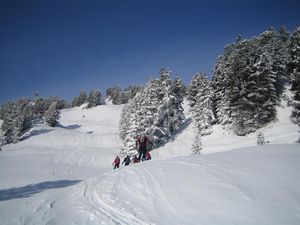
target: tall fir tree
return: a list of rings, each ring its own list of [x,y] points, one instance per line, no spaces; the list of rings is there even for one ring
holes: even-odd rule
[[[300,27],[299,27],[292,33],[291,38],[290,46],[291,54],[290,67],[292,84],[291,82],[291,90],[294,94],[293,99],[293,104],[292,102],[293,108],[292,114],[291,116],[292,120],[300,126]]]
[[[18,100],[17,99],[13,112],[13,120],[12,118],[13,129],[12,134],[14,143],[18,142],[21,136],[32,127],[32,120],[33,116],[32,111],[29,104],[30,100],[26,98],[22,98]]]
[[[157,145],[161,144],[168,140],[173,133],[180,127],[184,119],[184,116],[182,106],[183,93],[180,93],[181,87],[181,82],[178,78],[173,81],[170,77],[170,72],[164,69],[160,71],[160,78],[151,80],[147,84],[142,91],[135,95],[135,96],[123,109],[120,121],[120,136],[124,144],[123,152],[134,154],[135,152],[135,141],[138,136],[145,132],[154,144]]]
[[[288,78],[288,73],[287,66],[289,55],[287,48],[288,36],[284,30],[279,34],[271,28],[258,37],[247,40],[243,40],[227,46],[223,55],[219,57],[215,67],[213,80],[214,98],[214,113],[219,123],[225,124],[229,123],[234,132],[239,135],[246,135],[276,118],[276,106],[279,102],[279,97],[282,93],[284,85]]]
[[[102,96],[100,91],[98,90],[92,90],[90,93],[88,98],[87,99],[88,104],[88,108],[94,107],[102,104],[103,100],[102,102]]]
[[[206,135],[211,134],[212,130],[212,125],[215,119],[214,116],[212,106],[212,98],[213,92],[211,88],[210,82],[208,79],[206,74],[204,74],[200,73],[193,77],[192,83],[198,82],[198,92],[195,99],[196,100],[193,108],[191,109],[192,113],[192,117],[195,125],[196,131],[198,133],[201,135]]]
[[[47,124],[51,127],[53,127],[57,126],[58,123],[59,111],[57,108],[57,102],[52,102],[52,103],[48,109],[45,113],[45,120]]]
[[[195,135],[194,140],[192,146],[193,153],[199,153],[202,149],[202,145],[201,136],[211,134],[212,130],[212,123],[214,122],[213,105],[212,99],[213,93],[211,86],[206,74],[198,73],[193,78],[191,82],[197,89],[194,91],[196,95],[191,98],[189,98],[191,107],[192,117],[194,125]]]

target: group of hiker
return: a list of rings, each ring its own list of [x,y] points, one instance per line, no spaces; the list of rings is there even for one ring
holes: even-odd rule
[[[153,147],[153,144],[146,135],[147,134],[142,134],[144,135],[139,136],[136,141],[136,148],[138,151],[138,155],[134,155],[132,159],[131,159],[129,155],[126,156],[123,161],[122,164],[125,164],[125,166],[129,165],[131,162],[136,163],[140,162],[142,159],[142,161],[151,159],[151,156],[148,150],[149,146],[151,147],[149,148]],[[119,168],[121,160],[120,159],[117,155],[113,163],[112,164],[114,165],[114,169]]]

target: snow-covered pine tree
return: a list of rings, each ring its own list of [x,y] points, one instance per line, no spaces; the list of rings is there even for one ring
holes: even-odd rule
[[[102,102],[102,96],[100,91],[98,90],[92,90],[90,93],[88,98],[87,99],[88,104],[88,108],[94,107],[102,104],[103,100]]]
[[[192,150],[193,154],[200,154],[202,149],[203,149],[202,144],[202,135],[200,133],[196,133],[192,146]]]
[[[78,96],[75,96],[72,101],[71,104],[72,107],[74,107],[78,106]]]
[[[136,153],[135,142],[138,136],[141,132],[138,127],[139,121],[139,115],[136,113],[139,107],[140,106],[136,103],[141,101],[140,100],[141,95],[139,92],[134,98],[133,100],[129,101],[129,103],[123,107],[119,124],[120,136],[121,139],[123,143],[124,147],[121,152],[121,153],[128,154],[134,154]]]
[[[80,106],[85,103],[86,103],[88,99],[87,95],[85,91],[81,90],[80,94],[78,95],[80,96],[75,96],[73,99],[72,104],[71,102],[72,107]]]
[[[194,106],[195,107],[191,108],[192,116],[195,126],[196,130],[196,133],[198,133],[201,135],[206,135],[211,133],[212,132],[211,127],[214,120],[214,116],[212,106],[212,97],[213,93],[210,85],[210,81],[208,80],[207,75],[202,73],[197,73],[193,78],[191,82],[195,84],[198,83],[197,85],[198,87],[197,94],[194,99],[191,100],[196,102],[194,102]]]
[[[180,89],[180,80],[176,79],[174,82],[170,79],[170,75],[169,71],[161,70],[160,79],[153,79],[149,81],[142,91],[137,94],[128,104],[124,106],[120,122],[120,136],[124,144],[124,148],[123,152],[134,154],[135,152],[135,139],[144,132],[147,132],[148,136],[155,145],[163,144],[175,131],[181,124],[184,118],[182,111],[182,95],[178,92]]]
[[[52,103],[47,111],[46,111],[44,116],[45,118],[46,123],[51,127],[55,127],[58,123],[59,111],[57,108],[57,102],[52,102]]]
[[[122,100],[123,98],[122,104],[126,104],[127,103],[132,99],[134,98],[136,94],[142,90],[144,88],[141,86],[130,86],[126,88],[125,88],[122,95]]]
[[[193,123],[194,121],[195,136],[194,141],[192,145],[192,149],[194,153],[200,153],[202,148],[201,143],[201,136],[210,134],[212,131],[212,124],[214,120],[214,116],[212,106],[212,97],[213,93],[208,79],[206,74],[198,73],[192,78],[191,84],[197,87],[197,92],[196,96],[189,99],[192,103],[193,107],[191,108]]]
[[[4,103],[2,107],[1,114],[1,118],[3,121],[1,128],[2,129],[3,139],[3,144],[7,144],[12,142],[13,140],[13,125],[14,113],[15,103],[13,102],[7,101],[9,102]]]
[[[4,137],[1,127],[0,128],[0,150],[1,152],[1,147],[4,143]]]
[[[37,97],[33,100],[33,104],[32,108],[33,108],[34,119],[41,119],[44,113],[47,109],[46,100],[39,96],[35,96]]]
[[[81,106],[83,104],[87,102],[87,97],[88,99],[86,92],[82,90],[79,95],[77,101],[77,106]]]
[[[257,145],[261,145],[260,146],[265,144],[265,140],[264,135],[262,131],[259,131],[257,134]]]
[[[290,68],[291,66],[292,73],[291,78],[292,76],[291,92],[292,90],[294,95],[293,98],[293,104],[292,102],[293,108],[292,114],[291,116],[292,120],[300,126],[300,27],[299,27],[292,33],[291,38],[291,42],[290,46],[291,50],[291,63]]]
[[[236,48],[236,44],[230,44],[225,47],[223,55],[219,56],[215,65],[213,73],[212,82],[212,88],[214,93],[213,98],[213,111],[217,122],[223,125],[230,124],[232,121],[230,105],[230,97],[228,89],[229,84],[229,80],[228,78],[232,72],[231,70],[231,66],[233,62],[232,57],[234,52]]]
[[[12,134],[13,140],[11,140],[15,143],[18,142],[21,136],[32,127],[32,122],[33,114],[29,104],[31,100],[24,98],[20,98],[22,99],[17,100],[13,112],[13,117],[12,121],[13,127]]]
[[[258,37],[247,40],[240,41],[226,48],[223,56],[219,57],[218,61],[215,67],[213,80],[214,98],[214,112],[219,123],[226,123],[231,122],[234,132],[239,135],[245,135],[253,131],[276,118],[276,106],[279,101],[279,97],[282,92],[284,83],[287,77],[287,72],[288,52],[286,49],[287,44],[286,41],[287,38],[283,31],[280,35],[273,30],[268,30]]]
[[[159,80],[150,80],[146,86],[141,92],[137,93],[133,99],[129,101],[129,103],[123,107],[120,122],[120,136],[123,142],[124,146],[123,153],[134,154],[136,150],[135,147],[135,142],[139,135],[140,135],[148,129],[152,131],[155,129],[149,129],[153,127],[155,114],[157,114],[157,108],[159,104],[157,102],[157,96],[156,92],[159,84]],[[155,140],[155,132],[151,133],[149,130],[149,135],[152,141]]]
[[[163,142],[167,140],[174,132],[176,130],[180,127],[184,119],[184,117],[182,105],[183,101],[182,95],[178,94],[178,91],[183,89],[178,88],[174,88],[181,83],[175,80],[176,84],[175,85],[171,79],[170,71],[165,69],[160,70],[160,86],[159,101],[161,97],[162,103],[158,110],[158,117],[156,118],[155,125],[159,130],[163,132],[163,139],[162,137]]]
[[[106,97],[110,99],[111,100],[113,104],[120,105],[118,104],[123,104],[123,96],[122,89],[118,86],[113,86],[115,87],[108,88],[106,91]]]
[[[188,89],[187,98],[187,99],[189,102],[190,107],[193,108],[196,103],[196,97],[198,93],[199,89],[199,85],[201,85],[201,79],[200,81],[201,75],[202,74],[198,74],[198,73],[192,77],[191,83]]]
[[[247,40],[243,40],[236,44],[234,51],[232,51],[230,58],[231,63],[227,72],[226,80],[228,85],[225,91],[225,97],[229,102],[230,114],[232,123],[231,126],[234,132],[239,135],[244,135],[250,132],[255,131],[253,117],[253,113],[251,109],[253,108],[253,104],[248,98],[249,91],[247,87],[247,81],[248,77],[252,72],[250,51],[251,53],[252,42]]]

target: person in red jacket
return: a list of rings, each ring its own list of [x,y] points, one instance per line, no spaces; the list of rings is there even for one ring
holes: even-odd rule
[[[134,156],[132,160],[133,163],[137,163],[140,162],[140,161],[137,156],[138,155],[134,155]]]
[[[139,136],[137,140],[136,141],[136,148],[138,149],[139,155],[138,159],[140,160],[142,155],[142,160],[145,160],[146,159],[147,147],[149,143],[152,147],[153,145],[153,143],[149,141],[149,138],[145,135],[147,134],[142,134],[144,135]]]
[[[149,152],[149,151],[146,152],[146,156],[145,160],[151,160],[151,156]]]
[[[120,163],[120,159],[117,155],[113,163],[111,164],[114,165],[114,169],[119,168]]]

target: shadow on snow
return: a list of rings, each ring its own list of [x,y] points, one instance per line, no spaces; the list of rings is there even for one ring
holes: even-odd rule
[[[169,138],[166,142],[162,142],[162,143],[156,145],[155,148],[158,148],[163,146],[170,142],[174,142],[177,136],[179,135],[191,124],[192,120],[191,118],[187,118],[180,127],[176,130],[174,132]]]
[[[52,131],[54,130],[52,129],[40,129],[36,130],[33,130],[28,133],[24,134],[20,139],[20,141],[22,141],[30,138],[31,137],[40,135],[51,132]]]
[[[13,200],[11,199],[25,198],[33,196],[33,195],[44,191],[50,189],[54,189],[61,188],[69,186],[74,185],[80,182],[82,180],[56,180],[58,181],[53,181],[43,182],[22,187],[0,190],[0,201]]]
[[[77,129],[81,127],[81,125],[74,124],[72,125],[64,126],[60,124],[56,126],[58,126],[59,127],[71,130],[73,130]]]

